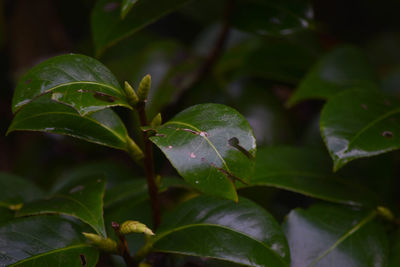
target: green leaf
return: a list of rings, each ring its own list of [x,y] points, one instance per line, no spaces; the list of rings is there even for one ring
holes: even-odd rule
[[[330,161],[327,155],[317,150],[303,148],[289,147],[269,147],[260,149],[257,151],[256,166],[254,175],[251,179],[250,186],[270,186],[287,190],[328,201],[344,204],[362,206],[360,205],[376,206],[378,202],[375,194],[358,185],[352,183],[339,177],[336,177],[331,174]]]
[[[249,200],[241,198],[239,203],[211,197],[201,196],[185,203],[167,215],[157,231],[153,241],[154,250],[158,251],[203,257],[208,257],[251,266],[289,266],[289,252],[284,234],[272,216],[263,209]]]
[[[349,162],[357,158],[368,157],[380,154],[400,148],[400,128],[398,121],[400,118],[400,105],[398,101],[387,98],[383,95],[377,92],[368,92],[361,90],[352,90],[343,93],[333,98],[326,104],[321,113],[320,124],[321,134],[332,158],[334,162],[334,170],[337,170]]]
[[[313,13],[309,1],[301,1],[257,0],[241,0],[235,2],[234,11],[232,15],[232,24],[239,29],[265,36],[277,36],[288,35],[305,28],[309,28],[311,25],[310,19],[312,19]]]
[[[360,88],[368,90],[377,90],[378,85],[377,76],[364,53],[357,48],[352,46],[342,46],[335,49],[320,59],[316,64],[308,73],[295,92],[286,104],[289,106],[293,106],[302,101],[309,99],[328,99],[339,92],[352,88]]]
[[[82,116],[113,106],[124,106],[130,108],[126,100],[123,92],[113,74],[103,65],[95,59],[83,55],[71,54],[54,57],[43,62],[34,67],[19,81],[12,100],[12,109],[14,113],[36,98],[44,94],[52,94],[52,99],[70,106],[79,112]]]
[[[200,104],[186,109],[167,122],[156,129],[157,134],[150,138],[163,152],[184,179],[195,188],[206,193],[223,197],[237,201],[238,199],[234,181],[248,182],[254,166],[254,160],[256,149],[255,139],[251,128],[246,120],[236,110],[220,104]]]
[[[115,0],[99,0],[94,7],[91,18],[91,24],[95,47],[98,55],[102,53],[106,48],[131,35],[164,16],[178,8],[190,0],[172,0],[168,1],[160,0],[154,0],[138,1],[130,11],[128,15],[122,20],[120,16],[119,7],[120,3]]]
[[[76,167],[72,167],[62,173],[51,188],[51,192],[56,192],[66,187],[76,185],[76,184],[91,180],[96,180],[100,178],[107,181],[106,188],[110,188],[122,182],[129,181],[132,179],[132,174],[133,170],[129,168],[121,162],[115,162],[111,160],[102,160],[94,162],[85,163]]]
[[[283,225],[284,230],[288,239],[291,253],[291,267],[300,267],[307,266],[311,267],[334,266],[386,266],[388,259],[388,242],[384,227],[374,220],[377,212],[324,204],[313,206],[307,210],[298,209],[291,211]]]
[[[121,19],[124,19],[131,9],[136,3],[139,0],[124,0],[122,1],[121,14]]]
[[[44,96],[36,99],[28,104],[16,114],[9,128],[7,133],[14,131],[39,131],[66,135],[82,139],[91,142],[123,150],[127,149],[126,139],[127,137],[127,131],[124,125],[118,116],[111,109],[102,110],[83,117],[72,108],[68,106],[53,101]]]
[[[105,185],[105,181],[101,180],[91,181],[62,189],[51,197],[26,204],[17,212],[17,216],[26,216],[42,214],[63,214],[75,217],[90,225],[97,233],[105,237],[106,235],[103,217],[103,201]]]
[[[48,267],[53,266],[88,267],[96,265],[98,258],[98,251],[86,244],[84,238],[78,225],[64,218],[56,216],[36,216],[32,217],[20,218],[0,226],[0,266],[39,266]]]
[[[251,39],[231,48],[223,55],[216,66],[216,70],[219,75],[229,75],[228,79],[240,78],[246,76],[251,76],[263,78],[268,80],[279,81],[292,84],[297,84],[316,59],[316,56],[308,49],[310,48],[287,40],[269,40],[267,41]]]
[[[31,201],[40,197],[44,195],[43,191],[36,186],[30,181],[19,177],[15,175],[3,172],[0,172],[0,207],[7,207],[7,208],[11,205],[15,205]]]
[[[137,179],[131,181],[122,183],[106,191],[104,202],[104,211],[107,230],[111,238],[113,237],[117,238],[111,226],[111,222],[115,221],[121,224],[125,221],[130,220],[134,220],[139,221],[147,225],[151,228],[152,222],[152,216],[150,200],[147,188],[147,184],[145,179]],[[140,235],[128,235],[126,238],[130,249],[132,253],[136,253],[145,243],[144,236]]]

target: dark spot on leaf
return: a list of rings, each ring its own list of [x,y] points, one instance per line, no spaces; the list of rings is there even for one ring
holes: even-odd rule
[[[237,137],[233,137],[228,140],[228,144],[233,147],[240,151],[242,153],[247,157],[250,159],[253,159],[253,156],[244,148],[239,144],[239,139]]]
[[[27,84],[31,83],[32,79],[29,79],[25,81],[25,84]]]
[[[368,108],[366,104],[361,104],[361,107],[365,110],[369,109]]]
[[[236,180],[246,185],[248,185],[248,183],[244,181],[244,180],[240,178],[228,171],[222,168],[216,166],[215,164],[211,163],[210,164],[211,166],[215,168],[220,172],[226,176],[233,184]]]
[[[103,8],[105,12],[109,12],[113,11],[118,8],[119,8],[120,4],[121,3],[115,2],[109,2],[111,3],[107,3],[105,6],[104,4],[104,8]]]
[[[394,136],[393,133],[394,132],[388,131],[384,131],[382,134],[382,136],[388,138],[392,138]]]
[[[391,102],[389,100],[385,99],[384,101],[385,105],[390,106],[391,104]]]
[[[112,96],[104,93],[99,92],[95,92],[94,95],[95,98],[100,100],[103,101],[107,102],[111,102],[111,103],[115,101],[115,97]]]
[[[87,264],[86,256],[84,254],[80,254],[81,265],[84,266],[88,265]]]

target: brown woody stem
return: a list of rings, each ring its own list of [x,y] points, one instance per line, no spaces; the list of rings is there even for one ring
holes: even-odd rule
[[[112,222],[112,227],[120,241],[118,247],[120,255],[122,256],[125,262],[128,267],[137,267],[138,265],[133,259],[130,254],[128,244],[125,238],[125,236],[120,233],[120,226],[118,223],[114,222]]]
[[[154,162],[152,143],[149,139],[148,133],[144,132],[143,131],[144,149],[144,166],[146,175],[148,190],[150,198],[152,208],[153,222],[153,229],[157,229],[159,225],[161,220],[159,200],[158,194],[158,190],[155,179]],[[139,116],[141,126],[148,126],[147,116],[145,109],[145,102],[141,102],[137,105],[137,109]]]

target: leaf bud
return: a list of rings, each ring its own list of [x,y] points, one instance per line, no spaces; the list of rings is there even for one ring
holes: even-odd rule
[[[378,206],[377,209],[378,214],[389,221],[393,221],[395,218],[392,212],[386,207],[382,206]]]
[[[89,240],[90,240],[92,244],[100,249],[100,250],[105,251],[111,253],[118,253],[118,246],[117,242],[109,238],[106,239],[96,234],[91,233],[87,233],[83,232],[82,234]]]
[[[158,113],[152,120],[150,124],[150,126],[154,128],[160,126],[162,124],[162,120],[161,113]]]
[[[144,224],[137,221],[128,220],[123,223],[122,224],[120,228],[120,233],[126,235],[132,233],[143,233],[147,235],[154,235],[154,234],[151,229],[150,229]]]
[[[148,95],[151,85],[151,77],[148,73],[142,80],[139,85],[139,87],[137,93],[139,100],[145,102],[147,99]]]
[[[134,161],[139,162],[144,158],[144,154],[140,147],[129,137],[127,139],[127,148],[129,153],[133,159]]]
[[[134,90],[131,86],[127,81],[125,81],[125,85],[124,90],[129,103],[132,107],[136,106],[139,101],[139,97],[138,96]]]

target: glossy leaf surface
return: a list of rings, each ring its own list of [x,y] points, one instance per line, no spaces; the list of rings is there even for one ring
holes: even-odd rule
[[[232,21],[233,25],[239,29],[262,35],[273,36],[287,35],[305,28],[310,27],[310,20],[313,16],[313,12],[310,3],[307,1],[280,1],[274,0],[270,1],[262,0],[244,0],[240,1],[236,1],[235,3]]]
[[[325,106],[322,111],[320,121],[321,134],[334,162],[334,170],[337,170],[352,160],[359,158],[373,156],[400,148],[400,103],[377,92],[366,92],[362,90],[352,90],[343,93],[331,99]]]
[[[42,266],[46,267],[55,266],[69,266],[73,267],[92,266],[96,265],[98,257],[98,250],[89,246],[84,239],[79,226],[72,222],[63,218],[56,216],[35,216],[31,217],[21,218],[9,222],[0,227],[0,266]]]
[[[124,19],[134,5],[139,0],[124,0],[122,1],[121,14],[121,18]]]
[[[316,267],[335,266],[352,266],[356,267],[360,266],[386,266],[388,259],[388,243],[386,234],[382,225],[375,220],[376,214],[374,211],[364,211],[349,208],[324,204],[313,206],[307,210],[298,209],[291,211],[283,225],[289,243],[291,254],[291,266],[295,267],[312,266]]]
[[[250,186],[271,186],[291,191],[332,202],[358,206],[365,205],[375,206],[377,203],[377,198],[375,194],[359,186],[339,177],[332,175],[331,166],[329,156],[317,150],[303,148],[289,147],[269,147],[260,149],[257,151],[256,166],[254,174],[251,180]]]
[[[13,97],[12,105],[12,109],[14,113],[32,100],[44,94],[51,94],[53,100],[69,105],[77,111],[83,116],[93,112],[114,106],[122,106],[129,107],[124,94],[113,74],[103,65],[95,59],[83,55],[71,54],[54,57],[43,62],[34,67],[19,81]]]
[[[30,181],[19,177],[15,175],[3,172],[0,172],[0,207],[8,207],[11,205],[15,205],[31,201],[40,197],[44,195],[43,191],[36,186]]]
[[[97,181],[92,181],[65,188],[52,196],[51,197],[26,204],[17,212],[17,216],[26,216],[42,214],[63,214],[73,216],[87,223],[99,234],[106,236],[103,217],[103,199],[104,195],[105,181],[99,180]]]
[[[160,148],[180,174],[187,182],[200,191],[219,196],[238,201],[235,185],[236,180],[243,182],[248,182],[254,166],[254,160],[256,149],[255,139],[248,123],[237,111],[224,105],[216,104],[202,104],[188,108],[177,115],[172,119],[156,129],[157,134],[150,139]]]
[[[125,126],[117,115],[112,110],[108,109],[99,111],[87,116],[82,117],[72,108],[48,99],[45,95],[28,104],[16,114],[8,130],[8,133],[14,131],[38,131],[61,134],[83,139],[87,141],[119,149],[126,150],[126,144],[127,132]]]
[[[287,104],[291,106],[308,99],[328,99],[341,91],[351,88],[360,88],[368,90],[376,90],[378,85],[377,76],[364,53],[357,48],[352,46],[341,46],[332,51],[320,59],[310,70],[295,92],[289,100]]]
[[[155,251],[159,251],[204,257],[208,257],[251,266],[289,266],[289,252],[285,237],[279,226],[272,216],[263,209],[247,199],[241,198],[239,203],[211,197],[201,196],[185,203],[169,214],[164,220],[153,239]]]
[[[122,20],[120,16],[120,2],[113,0],[98,0],[92,13],[91,24],[95,47],[97,54],[101,54],[106,48],[142,29],[142,28],[164,16],[178,8],[190,0],[172,0],[168,1],[160,0],[154,0],[138,1],[130,11],[128,15]]]

